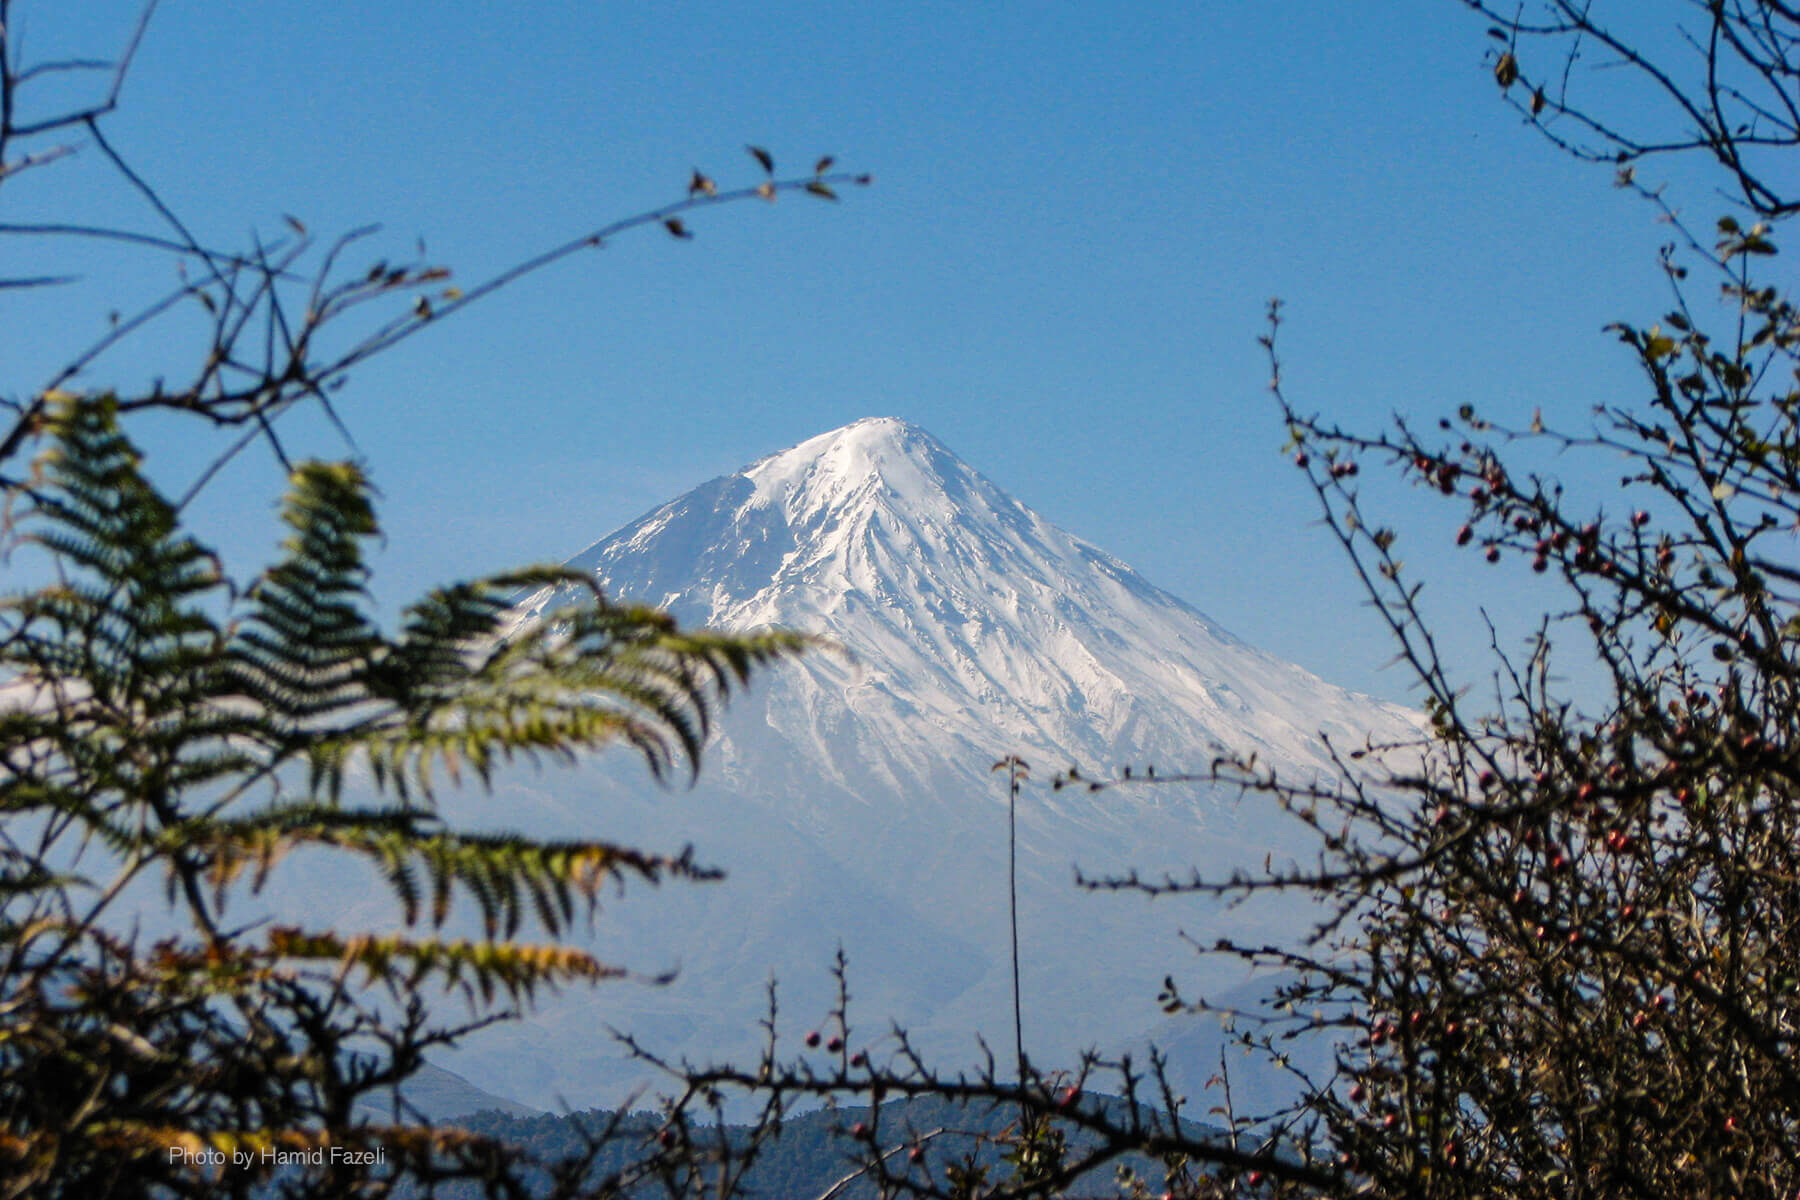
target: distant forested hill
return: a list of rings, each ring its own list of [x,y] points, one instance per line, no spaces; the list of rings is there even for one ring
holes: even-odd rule
[[[786,1120],[779,1136],[765,1141],[745,1179],[746,1194],[773,1200],[814,1200],[857,1168],[846,1132],[856,1123],[870,1121],[868,1108],[844,1108],[811,1112]],[[1010,1169],[1000,1162],[1006,1148],[995,1140],[1011,1131],[1016,1110],[987,1104],[957,1105],[936,1098],[883,1104],[876,1127],[875,1141],[885,1150],[928,1137],[926,1161],[912,1170],[932,1169],[941,1184],[946,1165],[969,1163],[1001,1171]],[[601,1131],[613,1114],[593,1110],[565,1116],[511,1116],[491,1110],[458,1120],[459,1126],[525,1147],[540,1162],[553,1162],[581,1153],[585,1131]],[[595,1162],[589,1178],[596,1183],[623,1171],[652,1151],[662,1123],[654,1113],[627,1115]],[[1117,1195],[1114,1169],[1108,1165],[1077,1191],[1082,1194]],[[860,1177],[839,1190],[833,1200],[874,1200],[876,1189],[869,1180]],[[1139,1156],[1125,1161],[1160,1192],[1162,1166]],[[724,1135],[738,1151],[747,1144],[748,1127],[727,1125]],[[1185,1122],[1189,1135],[1225,1137],[1221,1129]],[[910,1166],[905,1149],[888,1161],[897,1172]],[[716,1144],[718,1132],[704,1129],[695,1135],[704,1145]],[[1069,1148],[1075,1153],[1092,1144],[1072,1135]],[[447,1197],[475,1196],[473,1189],[461,1193],[453,1187],[439,1193]],[[643,1188],[647,1196],[658,1190],[654,1182]],[[548,1191],[548,1175],[540,1180]]]

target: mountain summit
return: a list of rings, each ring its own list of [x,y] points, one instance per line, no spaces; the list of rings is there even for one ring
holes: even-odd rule
[[[1035,770],[1017,811],[1027,1045],[1039,1062],[1147,1031],[1160,1017],[1152,999],[1163,975],[1190,962],[1176,932],[1290,934],[1305,917],[1295,907],[1146,909],[1140,898],[1085,894],[1071,886],[1071,869],[1226,872],[1306,847],[1294,820],[1257,797],[1204,788],[1050,789],[1049,776],[1074,765],[1092,779],[1132,766],[1204,770],[1221,751],[1250,755],[1286,774],[1330,771],[1320,734],[1340,747],[1415,733],[1415,715],[1336,687],[1242,642],[1108,554],[1058,529],[977,473],[924,430],[895,418],[869,418],[819,436],[693,489],[572,558],[613,598],[667,607],[685,622],[737,629],[783,626],[825,635],[840,647],[773,670],[726,714],[694,790],[658,793],[624,754],[499,788],[507,825],[671,848],[689,842],[730,874],[723,884],[627,898],[604,918],[597,946],[639,968],[682,967],[670,989],[621,989],[549,1006],[530,1023],[479,1039],[456,1069],[494,1090],[523,1098],[605,1099],[628,1071],[594,1045],[592,1008],[664,1049],[704,1058],[746,1046],[771,972],[781,978],[785,1010],[816,1022],[829,1002],[825,968],[838,945],[848,951],[861,1021],[902,1020],[927,1044],[966,1058],[975,1034],[1009,1028],[1005,789],[992,764],[1016,753]],[[549,590],[526,601],[528,611],[556,603]]]

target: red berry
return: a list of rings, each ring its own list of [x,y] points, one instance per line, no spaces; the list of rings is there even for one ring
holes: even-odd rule
[[[842,1050],[843,1044],[842,1039],[834,1035],[826,1043],[826,1049],[832,1053],[836,1053]]]
[[[1471,525],[1465,524],[1458,530],[1456,537],[1456,544],[1460,546],[1468,544],[1473,539],[1473,531]]]
[[[805,1045],[811,1048],[815,1048],[821,1044],[821,1036],[816,1030],[807,1033],[804,1039]]]
[[[865,1122],[859,1121],[852,1125],[850,1132],[851,1136],[859,1139],[867,1137],[869,1133],[869,1127]]]
[[[1641,527],[1648,523],[1650,518],[1648,512],[1639,510],[1633,514],[1631,520],[1634,527]]]
[[[859,1068],[865,1066],[867,1061],[866,1055],[862,1052],[858,1051],[849,1058],[849,1066]]]
[[[914,1146],[909,1151],[907,1155],[909,1162],[916,1164],[924,1160],[925,1154],[922,1147]]]
[[[1304,469],[1309,465],[1310,460],[1308,455],[1304,452],[1299,452],[1294,455],[1293,461],[1296,467]]]
[[[1497,563],[1500,558],[1500,552],[1498,547],[1489,547],[1486,553],[1485,558],[1488,563]]]

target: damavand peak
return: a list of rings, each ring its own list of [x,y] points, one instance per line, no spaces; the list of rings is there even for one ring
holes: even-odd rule
[[[456,1070],[499,1094],[598,1101],[646,1078],[595,1041],[590,1005],[604,1004],[609,1023],[701,1059],[750,1044],[770,976],[781,981],[784,1008],[812,1021],[828,1002],[827,966],[840,946],[850,955],[862,1019],[906,1024],[922,1042],[959,1054],[1010,1023],[1004,883],[1005,793],[990,768],[1015,754],[1034,770],[1018,816],[1027,1039],[1043,1055],[1066,1055],[1122,1031],[1146,1033],[1162,1018],[1152,997],[1188,937],[1265,926],[1273,938],[1307,925],[1303,913],[1165,906],[1161,924],[1124,896],[1097,896],[1072,887],[1073,871],[1218,872],[1300,852],[1308,842],[1293,817],[1227,787],[1051,788],[1053,775],[1074,766],[1090,780],[1149,765],[1164,773],[1205,769],[1221,754],[1248,756],[1290,778],[1333,774],[1329,748],[1417,737],[1418,714],[1347,691],[1245,643],[1104,551],[1061,530],[998,487],[919,426],[877,416],[819,435],[698,486],[590,545],[570,561],[615,600],[666,607],[685,624],[740,630],[785,627],[820,636],[829,647],[768,672],[723,716],[692,789],[660,790],[628,755],[604,754],[569,771],[497,783],[495,804],[472,802],[464,817],[499,811],[505,825],[548,836],[595,836],[674,850],[686,844],[728,873],[724,882],[611,905],[595,943],[644,970],[680,966],[675,985],[548,1003],[519,1026],[493,1031],[453,1061]],[[526,600],[522,612],[542,612],[560,600],[551,589]]]

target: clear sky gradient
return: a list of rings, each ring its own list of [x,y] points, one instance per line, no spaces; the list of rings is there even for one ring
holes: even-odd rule
[[[787,169],[828,153],[877,180],[835,206],[795,196],[699,214],[691,244],[648,230],[556,267],[420,337],[352,379],[343,411],[386,499],[378,594],[389,605],[431,583],[527,561],[561,558],[688,487],[824,430],[873,414],[912,419],[1052,521],[1116,554],[1242,636],[1347,686],[1411,700],[1345,563],[1315,522],[1315,501],[1286,460],[1257,337],[1268,297],[1288,302],[1283,349],[1291,398],[1369,428],[1398,411],[1428,421],[1466,401],[1523,424],[1534,407],[1574,425],[1592,403],[1635,395],[1631,364],[1600,327],[1666,309],[1652,210],[1611,186],[1607,171],[1564,160],[1499,102],[1480,26],[1453,0],[1365,3],[484,3],[425,0],[357,5],[163,0],[142,47],[111,136],[201,236],[225,245],[281,235],[286,212],[326,235],[375,219],[386,229],[355,261],[407,254],[417,238],[466,285],[570,235],[681,195],[691,166],[730,184],[758,177],[744,144],[765,145]],[[0,388],[15,398],[38,387],[75,345],[173,282],[171,262],[135,252],[106,257],[57,248],[87,279],[60,293],[0,294]],[[1446,648],[1476,678],[1486,635],[1472,618],[1478,602],[1518,618],[1542,605],[1522,564],[1491,568],[1449,546],[1458,514],[1365,471],[1446,627]],[[7,183],[4,220],[106,220],[157,228],[88,151]],[[275,540],[276,464],[263,450],[242,456],[212,488],[204,528],[246,572]],[[112,54],[130,32],[134,4],[19,4],[28,54]],[[84,383],[136,387],[187,350],[174,325],[103,362]],[[192,430],[152,443],[156,466],[178,480],[216,447]],[[295,418],[290,436],[307,453],[348,453],[322,423]],[[1726,202],[1697,189],[1689,197],[1704,221]]]

